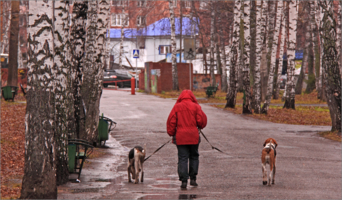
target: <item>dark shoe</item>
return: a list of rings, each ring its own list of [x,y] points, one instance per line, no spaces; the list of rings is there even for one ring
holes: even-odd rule
[[[184,189],[187,187],[187,182],[182,182],[181,186],[180,187]]]
[[[198,183],[197,185],[196,180],[191,180],[190,183],[191,186],[198,186]]]

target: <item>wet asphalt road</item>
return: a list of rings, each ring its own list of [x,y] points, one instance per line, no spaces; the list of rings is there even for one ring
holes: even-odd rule
[[[104,90],[102,95],[100,111],[106,116],[111,118],[118,123],[106,144],[108,147],[106,156],[96,159],[91,159],[91,163],[82,171],[81,183],[68,183],[58,188],[59,199],[171,199],[341,199],[341,171],[341,143],[318,137],[317,132],[331,130],[326,126],[307,126],[278,124],[254,119],[224,111],[201,103],[202,108],[208,117],[208,125],[203,131],[213,146],[217,147],[229,155],[223,154],[211,149],[210,145],[203,138],[199,148],[200,158],[199,173],[197,179],[199,186],[195,187],[188,186],[187,190],[181,190],[177,174],[177,150],[175,145],[168,144],[144,163],[145,179],[143,183],[136,184],[128,183],[127,174],[127,159],[128,151],[136,145],[147,145],[147,155],[149,155],[162,144],[170,139],[166,132],[166,121],[176,99],[165,99],[140,93],[133,95],[126,91]],[[262,185],[261,158],[262,143],[270,136],[278,141],[277,153],[275,185],[267,186]]]

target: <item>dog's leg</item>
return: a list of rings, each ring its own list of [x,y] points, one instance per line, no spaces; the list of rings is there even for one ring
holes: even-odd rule
[[[139,163],[139,159],[137,158],[135,158],[135,171],[134,169],[135,177],[135,182],[133,183],[137,184],[139,181],[139,167],[140,169]]]
[[[141,166],[140,165],[141,169],[141,182],[143,182],[144,171],[143,170],[143,159],[140,160]]]
[[[131,174],[131,167],[129,162],[128,165],[127,169],[128,175],[128,182],[132,182],[130,174]]]
[[[263,185],[266,185],[267,183],[267,174],[266,167],[266,163],[263,163],[262,166],[263,180]]]
[[[271,156],[270,163],[269,162],[270,166],[270,172],[268,182],[269,187],[271,184],[271,180],[273,180],[274,168],[274,158],[273,160]]]
[[[275,178],[276,166],[274,165],[273,171],[272,184],[275,184]]]

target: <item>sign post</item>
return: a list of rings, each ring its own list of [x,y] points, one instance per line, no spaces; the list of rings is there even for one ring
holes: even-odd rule
[[[137,60],[139,57],[139,49],[133,49],[133,58],[137,59],[136,60],[136,65],[135,76],[137,76]],[[137,86],[138,88],[137,83],[137,77],[135,77],[135,86],[134,91]]]
[[[191,61],[196,59],[196,51],[195,38],[184,38],[184,58],[185,60],[189,60],[189,67],[190,85],[190,90],[192,90],[192,86],[191,73],[192,75],[191,66]]]

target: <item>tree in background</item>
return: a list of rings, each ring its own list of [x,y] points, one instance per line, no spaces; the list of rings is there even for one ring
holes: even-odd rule
[[[324,78],[326,96],[332,122],[332,131],[338,131],[341,136],[341,75],[339,63],[339,56],[341,56],[340,48],[337,40],[341,38],[341,27],[337,25],[339,24],[334,16],[333,7],[333,1],[323,0],[318,2],[322,12],[320,28],[321,32],[320,32],[322,40],[322,67],[325,74],[325,80]]]
[[[232,42],[229,46],[230,71],[229,86],[228,92],[226,96],[227,103],[226,103],[225,107],[235,108],[236,103],[237,85],[237,74],[238,76],[237,70],[239,69],[238,65],[240,64],[240,52],[239,48],[240,32],[241,15],[241,4],[242,4],[241,0],[237,0],[236,2],[235,0],[234,11],[234,21],[232,37]]]
[[[275,73],[276,63],[276,57],[279,38],[278,32],[280,28],[281,24],[282,10],[283,12],[282,2],[273,1],[275,2],[273,2],[269,1],[269,10],[270,8],[269,15],[269,19],[270,19],[268,24],[269,28],[269,43],[272,43],[272,45],[269,45],[270,56],[269,60],[270,60],[269,64],[270,64],[267,87],[267,92],[265,101],[263,106],[261,110],[261,113],[267,114],[271,99],[272,95],[273,87],[273,78]]]
[[[176,56],[176,39],[175,20],[175,15],[174,10],[176,1],[174,0],[169,0],[170,19],[171,31],[171,40],[172,58],[172,74],[173,90],[179,90],[178,77],[177,63]]]
[[[7,85],[10,86],[17,86],[18,80],[18,46],[19,26],[19,17],[20,9],[19,0],[14,0],[16,1],[11,1],[11,14],[10,27],[9,48],[9,55],[8,60],[9,58],[8,67],[8,76]]]
[[[288,108],[295,109],[295,80],[294,76],[295,66],[294,60],[295,58],[296,38],[297,22],[298,18],[297,3],[293,0],[286,2],[286,11],[285,11],[287,19],[286,26],[286,31],[285,35],[287,36],[287,61],[288,59],[287,78],[286,89],[285,93],[286,95],[285,99],[284,108]]]

